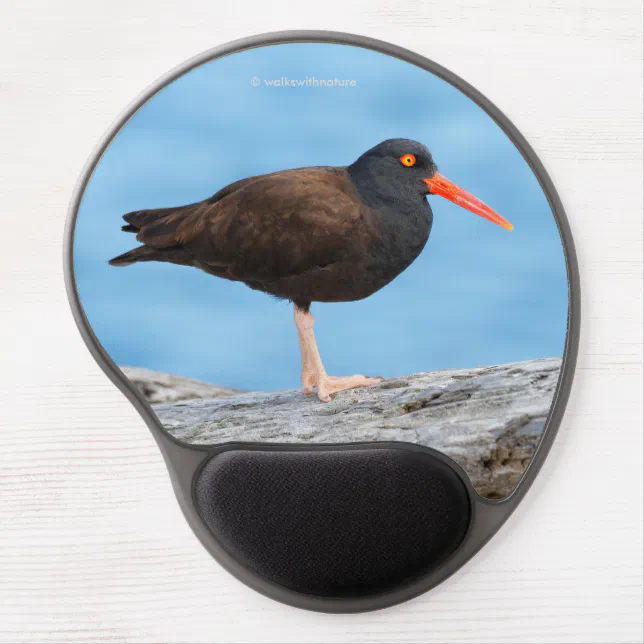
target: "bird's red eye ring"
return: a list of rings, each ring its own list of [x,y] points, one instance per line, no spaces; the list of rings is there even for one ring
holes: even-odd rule
[[[405,166],[409,167],[413,166],[416,162],[416,157],[412,154],[406,154],[400,157],[400,162]]]

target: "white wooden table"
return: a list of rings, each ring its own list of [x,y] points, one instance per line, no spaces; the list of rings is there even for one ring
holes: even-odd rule
[[[642,642],[642,9],[640,0],[436,1],[291,2],[280,0],[227,3],[154,0],[30,0],[5,0],[0,6],[0,330],[0,642]],[[73,323],[63,289],[61,243],[66,210],[77,176],[98,139],[126,104],[162,73],[203,49],[250,34],[291,28],[327,29],[353,32],[391,41],[436,60],[476,86],[509,116],[541,156],[563,199],[576,239],[583,286],[583,324],[579,368],[568,411],[549,461],[521,507],[486,549],[440,588],[403,606],[372,614],[337,616],[313,614],[286,607],[253,593],[222,570],[199,545],[179,512],[159,453],[141,418],[92,361]]]

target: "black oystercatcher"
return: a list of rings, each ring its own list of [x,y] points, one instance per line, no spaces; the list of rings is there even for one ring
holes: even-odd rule
[[[433,217],[426,195],[437,194],[511,231],[512,225],[484,203],[440,175],[427,147],[410,139],[390,139],[376,145],[347,167],[306,167],[246,178],[228,185],[207,200],[186,206],[132,212],[123,216],[124,231],[137,233],[137,240],[145,244],[109,261],[113,266],[125,266],[135,262],[160,261],[195,267],[220,278],[243,282],[250,287],[293,302],[302,360],[302,388],[307,395],[317,389],[319,399],[327,403],[337,391],[376,384],[380,379],[361,376],[333,377],[326,374],[313,334],[314,319],[309,310],[312,302],[343,302],[364,299],[388,284],[411,264],[424,248],[430,233]]]

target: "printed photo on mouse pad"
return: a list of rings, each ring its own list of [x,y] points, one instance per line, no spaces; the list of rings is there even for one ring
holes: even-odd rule
[[[74,270],[81,306],[100,344],[151,406],[161,426],[180,442],[203,445],[246,442],[284,444],[411,443],[437,449],[461,465],[479,494],[496,500],[512,493],[535,453],[551,409],[565,347],[569,301],[565,258],[557,223],[534,171],[496,122],[464,93],[432,73],[391,56],[355,46],[317,43],[292,43],[252,48],[205,63],[177,78],[146,102],[115,136],[95,168],[83,194],[73,235]]]

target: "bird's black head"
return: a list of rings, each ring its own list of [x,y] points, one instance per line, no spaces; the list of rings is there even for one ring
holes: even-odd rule
[[[349,174],[361,193],[365,196],[369,195],[375,200],[404,200],[411,199],[417,202],[425,195],[429,194],[430,190],[424,180],[432,177],[437,173],[437,168],[427,147],[417,141],[399,138],[385,140],[361,155],[348,169]]]
[[[423,197],[427,195],[439,195],[508,230],[512,230],[514,226],[473,195],[450,181],[440,174],[429,150],[419,142],[408,139],[390,139],[382,142],[361,155],[347,170],[363,201],[373,208],[399,212],[408,211],[419,212],[418,208],[425,208],[427,212],[432,213]]]

